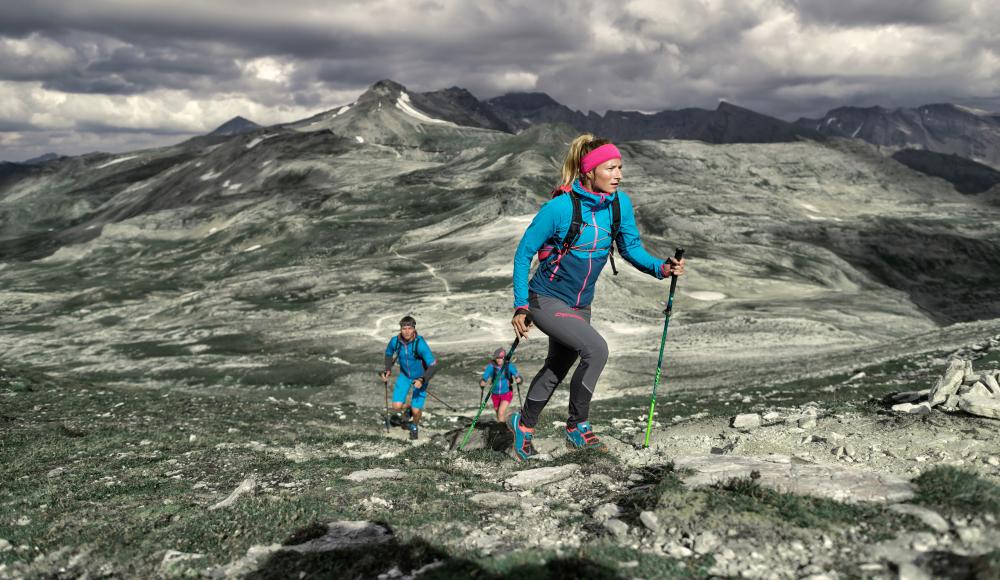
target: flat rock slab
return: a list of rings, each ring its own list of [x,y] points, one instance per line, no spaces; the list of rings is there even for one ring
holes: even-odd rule
[[[576,464],[561,465],[563,466],[545,467],[525,470],[518,472],[511,477],[507,479],[505,483],[510,487],[522,489],[529,489],[555,482],[568,478],[579,470],[580,466]]]
[[[370,480],[385,479],[400,479],[405,476],[399,469],[388,469],[376,468],[367,470],[353,472],[343,478],[350,481],[359,482]]]
[[[327,525],[328,531],[322,536],[297,545],[285,546],[281,549],[296,551],[302,553],[331,551],[354,546],[384,543],[394,539],[393,533],[383,525],[367,521],[339,521]]]
[[[852,503],[857,502],[899,502],[911,499],[914,495],[914,488],[907,479],[891,475],[875,473],[837,464],[833,465],[793,463],[789,456],[774,455],[767,458],[756,458],[725,455],[709,455],[705,456],[684,456],[673,459],[676,469],[691,469],[697,473],[682,479],[684,483],[693,487],[709,485],[735,478],[745,478],[755,471],[760,474],[759,483],[778,491],[821,497]]]
[[[968,413],[989,418],[1000,419],[1000,398],[966,396],[959,399],[959,407],[964,411]]]
[[[517,493],[507,492],[486,492],[484,493],[475,494],[470,497],[470,501],[479,505],[492,506],[514,506],[520,504],[520,497]]]

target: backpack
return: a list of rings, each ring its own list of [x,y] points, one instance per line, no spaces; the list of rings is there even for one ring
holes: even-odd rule
[[[394,337],[396,344],[394,354],[395,359],[398,360],[399,354],[402,347],[402,341],[398,335]],[[418,334],[413,341],[414,349],[414,354],[418,353],[420,342],[424,340],[422,336]],[[428,367],[422,357],[416,355],[416,357],[420,362],[425,371]],[[425,347],[426,345],[426,341],[424,341]]]
[[[568,192],[561,187],[557,187],[552,194],[553,199],[565,193],[569,193],[572,203],[572,219],[565,238],[561,241],[559,260],[575,244],[581,234],[582,226],[582,205],[578,194],[570,188]],[[618,275],[614,259],[614,253],[621,222],[620,198],[616,194],[611,203],[612,216],[611,233],[611,245],[609,249],[610,264],[614,275]]]

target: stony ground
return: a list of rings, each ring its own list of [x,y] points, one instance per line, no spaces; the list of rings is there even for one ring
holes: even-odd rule
[[[823,377],[710,398],[698,393],[667,393],[660,397],[651,448],[641,448],[648,399],[629,396],[599,401],[592,416],[610,446],[609,454],[565,450],[559,436],[562,401],[553,401],[537,434],[543,457],[525,466],[488,447],[509,437],[494,420],[484,420],[464,452],[451,449],[474,409],[446,415],[444,407],[431,408],[420,439],[411,443],[402,429],[385,430],[379,408],[252,393],[243,396],[78,384],[5,363],[0,382],[3,473],[0,484],[0,577],[175,577],[308,577],[336,572],[343,577],[705,577],[710,576],[847,578],[996,577],[1000,572],[1000,432],[995,421],[958,412],[911,416],[892,413],[878,400],[886,394],[931,383],[953,353],[933,352],[897,359],[844,376]],[[997,368],[999,353],[968,351],[978,368]],[[757,412],[760,426],[731,427],[733,415]]]

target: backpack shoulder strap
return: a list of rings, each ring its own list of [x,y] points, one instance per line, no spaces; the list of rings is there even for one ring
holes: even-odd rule
[[[426,371],[427,365],[423,358],[419,353],[419,348],[422,341],[425,347],[429,350],[429,346],[426,342],[421,335],[417,335],[414,344],[414,353],[416,357],[420,360],[421,364]]]
[[[614,259],[614,253],[621,224],[621,212],[620,199],[619,195],[615,195],[611,203],[612,220],[611,227],[611,244],[609,248],[609,256],[613,274],[617,277],[618,273]]]
[[[581,234],[582,222],[582,206],[578,194],[573,191],[567,192],[570,197],[572,205],[572,216],[570,225],[564,238],[561,244],[561,253],[568,252],[571,247],[575,244]]]

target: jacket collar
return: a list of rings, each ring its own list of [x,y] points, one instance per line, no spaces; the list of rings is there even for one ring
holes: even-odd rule
[[[580,196],[582,203],[588,203],[593,206],[600,206],[613,200],[617,194],[617,191],[609,194],[592,191],[584,187],[581,180],[577,179],[573,184],[572,189]]]

